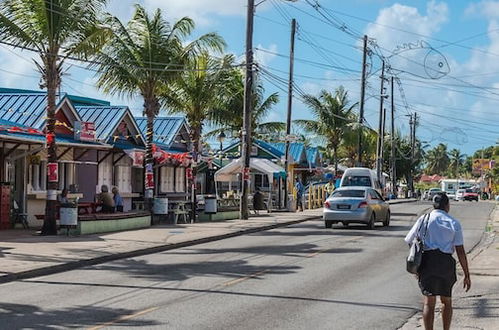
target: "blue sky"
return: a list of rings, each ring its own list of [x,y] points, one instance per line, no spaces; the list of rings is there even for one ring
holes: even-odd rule
[[[369,73],[366,109],[367,124],[374,128],[378,126],[380,57],[388,59],[392,69],[391,73],[401,81],[395,87],[396,127],[407,134],[408,128],[408,113],[416,111],[422,117],[417,132],[418,137],[432,145],[442,142],[469,154],[482,146],[493,145],[499,137],[499,1],[453,1],[320,0],[318,11],[311,6],[316,0],[301,0],[291,3],[280,0],[265,0],[256,9],[254,42],[256,59],[260,66],[272,74],[262,74],[262,79],[267,93],[279,91],[281,100],[269,116],[269,120],[284,120],[286,111],[286,86],[279,78],[287,79],[290,23],[290,17],[296,18],[299,26],[296,44],[295,80],[299,90],[305,93],[316,94],[322,89],[333,90],[342,84],[347,89],[352,102],[358,102],[360,86],[361,50],[361,35],[366,34],[370,37],[372,54],[369,58]],[[108,6],[110,12],[124,20],[128,19],[133,11],[133,4],[138,2],[150,9],[161,8],[168,19],[173,20],[183,16],[190,16],[198,23],[194,36],[214,30],[224,37],[228,45],[227,51],[241,57],[245,48],[246,0],[111,0]],[[39,79],[30,59],[34,54],[9,50],[1,45],[0,50],[1,87],[37,89]],[[62,90],[69,93],[107,99],[117,104],[127,104],[140,115],[142,101],[138,98],[130,100],[123,100],[104,95],[93,87],[95,79],[93,73],[76,67],[70,67],[63,79]],[[293,118],[310,118],[310,113],[295,95]],[[389,109],[390,105],[387,101],[384,105]]]

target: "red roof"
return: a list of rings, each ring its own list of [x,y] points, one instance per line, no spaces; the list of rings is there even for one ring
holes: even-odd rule
[[[429,175],[423,174],[420,179],[419,181],[422,182],[427,183],[431,183],[438,182],[443,179],[443,177],[435,174],[436,175]]]

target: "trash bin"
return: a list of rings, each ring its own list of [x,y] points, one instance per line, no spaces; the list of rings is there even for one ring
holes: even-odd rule
[[[168,213],[168,198],[162,197],[157,197],[154,199],[153,208],[153,213],[157,215],[167,215]]]
[[[67,226],[75,226],[77,225],[78,217],[78,209],[76,204],[74,203],[62,203],[60,209],[60,225]]]
[[[217,199],[216,195],[205,195],[204,198],[205,204],[205,208],[204,213],[207,214],[216,214],[217,212]]]

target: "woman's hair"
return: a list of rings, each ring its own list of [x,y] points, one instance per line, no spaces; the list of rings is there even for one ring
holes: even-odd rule
[[[102,185],[101,188],[101,192],[108,192],[109,190],[108,191],[108,186],[106,185]]]
[[[115,194],[119,193],[119,192],[117,187],[113,187],[112,189],[112,193]]]
[[[449,204],[449,200],[448,196],[444,193],[437,193],[433,198],[433,205],[434,209],[437,209],[444,210],[447,205]]]

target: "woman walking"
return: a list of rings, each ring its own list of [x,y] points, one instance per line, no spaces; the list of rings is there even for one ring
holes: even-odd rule
[[[440,296],[440,300],[443,305],[442,310],[443,330],[449,330],[452,318],[452,289],[457,279],[456,274],[456,262],[452,256],[455,250],[465,276],[463,286],[466,292],[470,289],[471,283],[466,254],[464,247],[462,228],[458,220],[449,215],[450,205],[447,195],[439,192],[433,199],[434,210],[428,215],[420,217],[407,235],[405,241],[410,245],[416,237],[421,238],[424,246],[421,264],[418,270],[418,282],[424,297],[423,318],[425,330],[433,330],[434,312],[437,296]]]

